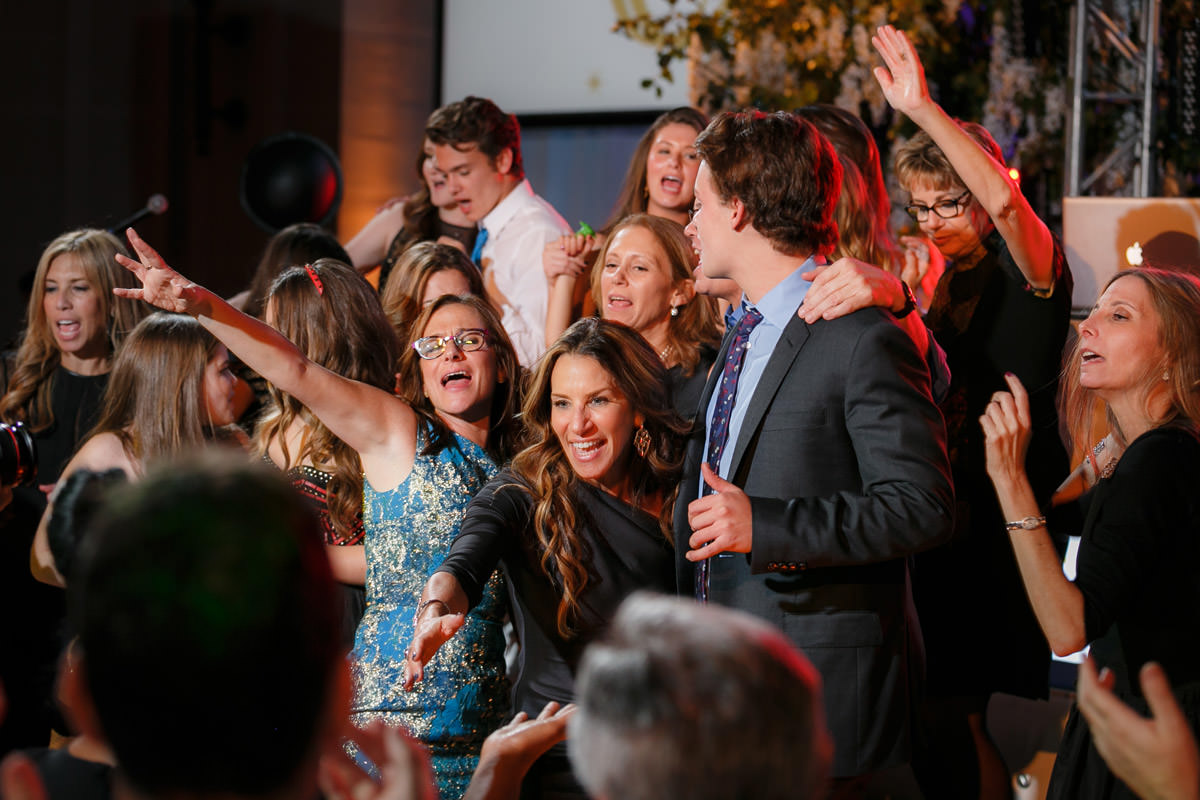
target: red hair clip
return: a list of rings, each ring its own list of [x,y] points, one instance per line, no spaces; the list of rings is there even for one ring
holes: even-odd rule
[[[305,264],[304,267],[317,290],[319,296],[323,296],[323,284],[311,264]]]

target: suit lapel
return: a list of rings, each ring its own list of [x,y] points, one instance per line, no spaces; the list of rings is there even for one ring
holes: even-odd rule
[[[788,374],[797,355],[809,337],[808,324],[794,313],[785,328],[769,359],[765,369],[756,387],[741,425],[728,473],[731,479],[738,474],[740,463],[767,410],[776,394],[784,378]]]

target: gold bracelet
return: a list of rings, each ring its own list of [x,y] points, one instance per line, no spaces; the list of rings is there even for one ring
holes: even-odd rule
[[[1007,522],[1005,526],[1007,531],[1017,531],[1015,530],[1029,531],[1044,527],[1046,523],[1046,517],[1043,515],[1039,516],[1027,516],[1020,520]]]

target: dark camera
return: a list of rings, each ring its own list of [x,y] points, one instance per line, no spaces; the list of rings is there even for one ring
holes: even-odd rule
[[[37,454],[34,440],[28,429],[20,422],[10,424],[0,423],[0,487],[10,487],[33,484],[37,475]]]

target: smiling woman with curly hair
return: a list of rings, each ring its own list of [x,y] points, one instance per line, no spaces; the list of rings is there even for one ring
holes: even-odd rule
[[[475,605],[491,572],[499,565],[507,578],[513,623],[522,646],[514,692],[514,709],[536,715],[548,701],[570,702],[574,695],[574,673],[584,648],[607,626],[624,597],[641,588],[673,593],[675,584],[670,521],[681,456],[680,442],[687,427],[669,406],[666,368],[640,335],[620,323],[590,317],[573,324],[539,361],[522,409],[529,443],[472,501],[450,554],[424,588],[417,634],[409,650],[408,687],[423,677],[438,649],[453,638],[466,612]],[[531,772],[525,784],[584,797],[571,778],[562,747],[547,754]]]

